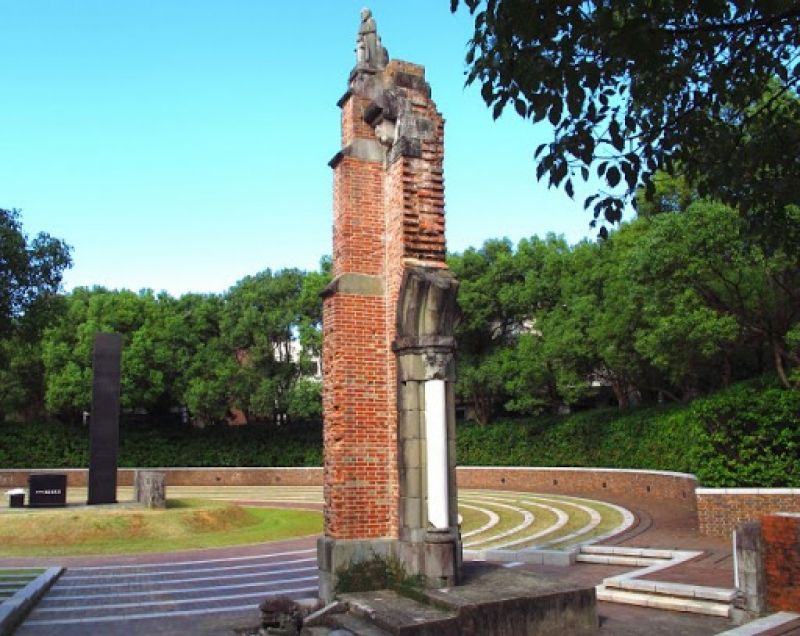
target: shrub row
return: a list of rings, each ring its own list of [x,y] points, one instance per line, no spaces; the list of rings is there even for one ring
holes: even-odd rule
[[[740,384],[687,405],[640,409],[625,413],[614,410],[597,410],[560,417],[500,421],[489,426],[461,425],[458,435],[459,464],[467,465],[592,466],[669,470],[694,473],[702,485],[712,487],[800,487],[800,392],[766,386],[757,381]]]
[[[119,463],[120,467],[223,466],[317,466],[322,464],[322,439],[320,423],[296,424],[282,426],[214,426],[200,429],[187,425],[144,426],[140,425],[123,425],[120,429]],[[8,468],[73,467],[88,466],[89,448],[89,427],[52,423],[10,424],[0,424],[0,466]]]
[[[458,462],[463,465],[586,466],[672,470],[697,474],[702,485],[724,487],[800,487],[800,393],[753,382],[740,384],[688,405],[641,409],[623,413],[613,409],[589,411],[566,416],[502,420],[483,427],[469,422],[458,426]],[[174,425],[157,427],[125,424],[120,431],[120,465],[124,467],[181,466],[319,466],[322,462],[322,439],[320,423],[275,426],[211,427],[203,429]],[[69,467],[88,466],[88,428],[54,423],[26,424],[0,424],[0,468]]]

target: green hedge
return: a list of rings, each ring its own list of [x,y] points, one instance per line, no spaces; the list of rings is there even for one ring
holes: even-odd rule
[[[322,462],[322,445],[321,428],[318,423],[279,426],[217,426],[199,429],[187,425],[143,426],[130,425],[120,427],[119,465],[123,467],[219,466],[319,466]],[[0,424],[0,466],[7,468],[72,467],[88,466],[89,444],[89,427],[73,426],[56,423],[16,424]]]
[[[800,487],[800,394],[756,381],[740,384],[688,405],[638,409],[624,414],[615,409],[588,411],[567,416],[504,420],[483,426],[466,422],[458,427],[458,463],[464,465],[583,466],[660,469],[695,473],[704,486],[735,487]],[[322,437],[319,423],[274,426],[212,427],[198,430],[189,426],[146,427],[133,425],[122,426],[120,434],[120,466],[320,466],[322,461]],[[88,465],[88,428],[53,423],[31,424],[0,424],[0,468],[74,467]]]
[[[614,410],[590,411],[563,417],[538,418],[533,420],[504,420],[485,427],[469,423],[458,428],[458,463],[466,465],[585,466],[671,470],[697,474],[700,484],[713,487],[800,487],[800,392],[765,386],[760,382],[747,382],[686,405],[640,409],[625,413]]]

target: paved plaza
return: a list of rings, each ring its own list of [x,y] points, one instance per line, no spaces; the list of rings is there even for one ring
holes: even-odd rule
[[[297,599],[315,597],[317,590],[316,537],[266,544],[173,553],[114,556],[1,558],[0,566],[63,565],[66,571],[17,631],[18,636],[98,634],[232,634],[234,629],[255,625],[258,621],[257,603],[272,594],[285,594]],[[659,581],[732,587],[732,562],[726,542],[699,536],[685,518],[663,506],[645,509],[636,501],[595,502],[550,496],[492,491],[464,491],[460,497],[461,505],[479,516],[466,542],[482,540],[495,547],[505,544],[538,545],[549,538],[535,517],[556,518],[563,536],[597,533],[597,512],[604,505],[630,512],[634,520],[612,537],[594,537],[605,545],[697,550],[701,556],[658,573]],[[601,634],[631,635],[636,634],[698,636],[723,632],[731,626],[728,619],[600,602]],[[315,487],[221,488],[179,487],[170,490],[170,497],[206,497],[266,505],[321,508],[321,490]],[[511,561],[506,567],[527,569],[563,581],[592,586],[637,568],[598,563],[580,563],[570,567],[525,564]],[[569,509],[582,511],[577,520],[569,524],[555,511]],[[79,502],[82,493],[76,488],[70,496]],[[119,491],[120,500],[128,494],[124,488]]]

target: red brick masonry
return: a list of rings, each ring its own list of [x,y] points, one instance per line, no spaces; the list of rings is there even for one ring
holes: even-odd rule
[[[548,467],[458,467],[458,488],[484,488],[591,496],[601,499],[605,496],[639,496],[646,499],[684,502],[688,508],[695,509],[694,494],[697,480],[694,475],[676,472],[623,469]]]
[[[322,467],[302,468],[221,468],[149,468],[145,470],[154,470],[166,472],[166,485],[177,486],[320,486],[322,482]],[[0,469],[0,487],[27,487],[28,476],[33,473],[56,473],[67,474],[68,487],[86,487],[88,469]],[[123,486],[132,486],[134,469],[123,468],[118,470],[118,485]]]
[[[443,120],[432,101],[422,66],[392,59],[386,66],[358,65],[350,77],[348,91],[341,100],[341,149],[330,165],[334,169],[333,224],[333,275],[337,285],[325,296],[323,314],[323,372],[325,536],[334,539],[399,538],[399,476],[396,361],[391,347],[397,336],[396,310],[404,269],[410,265],[446,268],[444,226]],[[411,140],[412,127],[419,135]]]
[[[511,490],[591,496],[601,499],[605,496],[638,496],[652,500],[684,501],[687,507],[694,509],[693,493],[696,483],[694,476],[688,474],[652,471],[575,468],[487,467],[459,467],[458,472],[458,486],[464,488]],[[156,468],[147,470],[160,470],[165,471],[167,486],[320,486],[323,482],[323,468]],[[29,474],[45,472],[67,473],[69,487],[86,487],[87,469],[10,469],[0,471],[0,487],[26,487]],[[134,469],[122,468],[117,475],[120,486],[132,486]]]
[[[729,537],[739,522],[756,520],[764,515],[780,512],[800,512],[800,489],[780,488],[765,489],[757,488],[712,489],[697,488],[696,493],[699,529],[701,533],[708,536]]]
[[[761,518],[762,538],[764,549],[764,561],[767,595],[767,604],[770,610],[800,612],[800,514],[786,514],[784,515],[767,515]]]

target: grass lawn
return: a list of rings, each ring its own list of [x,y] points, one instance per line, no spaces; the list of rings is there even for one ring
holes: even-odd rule
[[[461,533],[467,533],[480,527],[488,522],[489,518],[486,514],[480,511],[459,506],[458,511],[462,518],[461,527]]]
[[[217,547],[258,543],[316,534],[322,531],[322,518],[320,512],[291,509],[254,508],[202,499],[170,499],[166,510],[92,508],[45,510],[0,515],[0,556],[53,556],[155,552]]]

